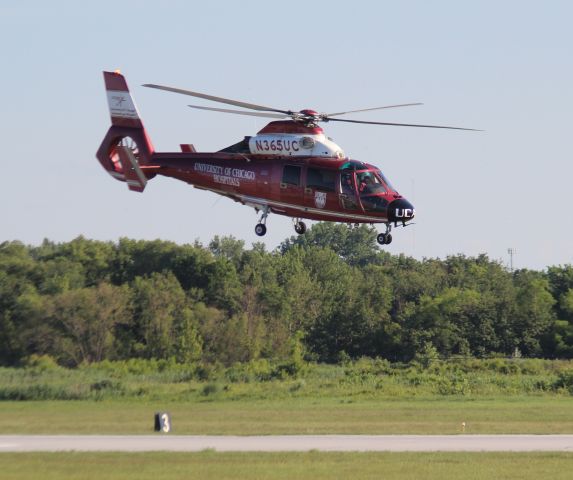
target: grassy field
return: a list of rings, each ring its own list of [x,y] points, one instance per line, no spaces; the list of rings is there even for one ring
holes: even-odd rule
[[[191,367],[151,361],[110,362],[73,369],[63,369],[42,358],[25,368],[0,368],[0,430],[7,434],[151,434],[155,411],[168,411],[172,414],[173,434],[460,434],[465,421],[465,433],[485,434],[506,433],[573,433],[573,366],[571,362],[489,360],[415,365],[391,365],[384,361],[362,360],[342,365],[308,365],[293,374],[288,368],[263,362],[229,367]],[[570,479],[573,453],[319,453],[269,453],[247,454],[206,451],[199,453],[66,453],[0,454],[0,478],[10,480],[37,478],[40,471],[44,480],[107,478],[114,479],[199,478],[277,478],[351,478],[434,479],[455,478],[480,479]]]
[[[114,453],[0,454],[0,469],[3,480],[37,479],[40,471],[43,480],[62,479],[134,479],[141,480],[163,478],[175,479],[299,479],[387,479],[404,480],[409,479],[442,480],[446,478],[538,480],[544,478],[555,480],[570,479],[573,453],[370,453],[259,453],[255,454],[221,453],[207,451],[198,453],[158,453],[124,454]]]
[[[138,360],[87,365],[76,369],[61,368],[48,358],[39,358],[24,368],[0,368],[0,428],[3,433],[143,434],[152,431],[154,411],[171,412],[174,432],[181,434],[461,434],[462,421],[466,424],[465,433],[573,433],[573,362],[567,361],[493,359],[487,360],[466,359],[458,362],[440,362],[428,364],[393,365],[386,361],[364,359],[342,365],[307,365],[293,373],[289,366],[260,361],[225,368],[200,365],[188,366],[166,361]]]
[[[471,399],[448,398],[397,400],[357,400],[350,403],[344,400],[303,398],[267,401],[221,401],[187,402],[173,401],[151,402],[143,400],[109,401],[79,401],[1,402],[0,407],[0,430],[6,434],[147,434],[152,432],[154,411],[168,411],[172,414],[173,434],[236,434],[240,435],[265,434],[460,434],[462,421],[466,423],[465,432],[478,434],[513,433],[526,433],[541,434],[573,432],[573,400],[569,397],[512,397],[513,398]]]

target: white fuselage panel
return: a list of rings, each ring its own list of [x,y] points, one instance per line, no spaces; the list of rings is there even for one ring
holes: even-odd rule
[[[306,135],[294,134],[259,134],[250,138],[249,143],[249,149],[252,154],[287,156],[306,156],[329,157],[344,158],[344,153],[338,145],[323,134]]]

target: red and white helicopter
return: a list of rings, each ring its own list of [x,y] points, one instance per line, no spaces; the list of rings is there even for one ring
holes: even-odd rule
[[[199,189],[208,190],[254,208],[261,216],[254,232],[260,236],[265,235],[267,218],[270,212],[291,217],[297,234],[304,234],[306,226],[302,219],[342,222],[351,224],[368,223],[383,223],[386,229],[376,237],[379,244],[388,244],[392,241],[391,226],[406,226],[415,216],[414,206],[397,192],[377,166],[348,158],[340,147],[324,133],[318,122],[345,122],[365,124],[469,130],[465,128],[440,126],[363,121],[337,118],[345,114],[415,105],[419,103],[404,104],[325,114],[308,109],[299,111],[283,110],[162,85],[148,84],[143,86],[187,95],[246,109],[238,110],[189,105],[196,109],[269,118],[275,118],[254,136],[247,136],[239,142],[216,152],[197,152],[192,144],[181,144],[181,152],[156,152],[146,132],[124,77],[119,71],[103,73],[112,123],[96,155],[104,169],[116,180],[126,182],[130,190],[142,192],[151,178],[161,175],[184,181]]]

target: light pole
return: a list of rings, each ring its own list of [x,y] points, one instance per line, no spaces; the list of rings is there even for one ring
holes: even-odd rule
[[[513,272],[513,257],[517,252],[515,248],[511,248],[510,246],[507,251],[510,257],[510,272],[514,273]]]

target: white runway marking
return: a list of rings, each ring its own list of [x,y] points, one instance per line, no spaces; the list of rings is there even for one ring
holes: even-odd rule
[[[262,436],[183,436],[158,434],[137,436],[84,435],[10,435],[0,436],[0,452],[23,452],[98,451],[136,452],[155,451],[194,452],[210,449],[223,452],[296,452],[314,450],[322,451],[427,452],[445,451],[452,452],[510,452],[552,451],[573,452],[573,435],[376,435],[296,435]]]

